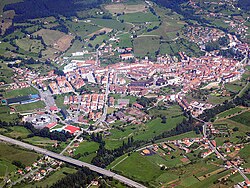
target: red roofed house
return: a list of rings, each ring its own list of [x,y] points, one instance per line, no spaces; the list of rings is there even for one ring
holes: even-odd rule
[[[57,122],[53,122],[46,125],[46,127],[50,129],[51,129],[57,125]]]
[[[143,106],[137,103],[134,103],[133,106],[140,109],[145,108]]]
[[[70,125],[68,125],[64,127],[64,130],[70,133],[71,134],[75,134],[81,130],[79,129],[81,128]]]
[[[56,106],[52,106],[51,105],[50,110],[52,113],[56,113],[59,112],[57,107]]]

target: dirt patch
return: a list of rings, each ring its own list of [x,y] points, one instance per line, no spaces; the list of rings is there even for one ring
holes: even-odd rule
[[[12,21],[15,15],[15,11],[13,10],[8,10],[10,11],[6,11],[4,12],[2,17],[0,17],[0,27],[1,29],[0,34],[3,35],[6,31],[12,24]]]
[[[190,162],[191,161],[187,158],[181,158],[183,159],[179,159],[184,163]]]
[[[65,34],[65,33],[59,31],[47,29],[42,29],[32,34],[37,36],[37,35],[42,37],[45,43],[45,44],[54,49],[60,51],[65,51],[70,47],[71,43],[72,39],[73,41],[74,36]]]
[[[114,4],[106,5],[105,8],[106,9],[111,13],[114,14],[116,14],[121,13],[119,14],[125,13],[129,13],[144,12],[148,9],[146,5],[146,4],[130,5],[128,5],[120,3],[121,4]]]
[[[71,43],[72,39],[73,41],[74,36],[68,35],[66,35],[62,37],[54,44],[54,48],[60,51],[65,51],[70,47]]]

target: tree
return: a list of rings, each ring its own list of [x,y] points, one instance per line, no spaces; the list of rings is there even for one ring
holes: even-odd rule
[[[239,130],[239,128],[238,127],[234,127],[232,130],[235,132]]]

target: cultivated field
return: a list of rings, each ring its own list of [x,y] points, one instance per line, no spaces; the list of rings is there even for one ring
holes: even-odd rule
[[[136,5],[129,4],[125,4],[119,3],[121,4],[114,4],[106,5],[105,8],[106,9],[111,13],[113,14],[124,13],[132,13],[143,12],[147,10],[146,4],[142,3],[143,4],[134,4]]]
[[[46,45],[50,46],[56,49],[56,50],[63,51],[67,50],[70,47],[71,43],[71,42],[74,37],[70,35],[66,35],[66,34],[59,31],[52,30],[46,29],[42,29],[32,34],[36,36],[38,36],[37,35],[42,37]]]

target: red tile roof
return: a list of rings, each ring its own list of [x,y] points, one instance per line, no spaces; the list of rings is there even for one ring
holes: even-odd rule
[[[79,129],[81,128],[70,125],[68,125],[63,129],[69,132],[70,134],[74,134],[75,132],[81,130]]]

